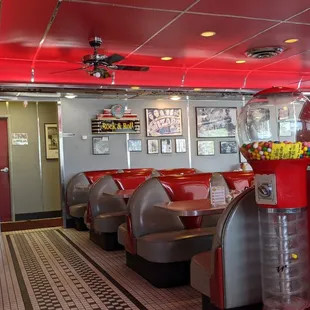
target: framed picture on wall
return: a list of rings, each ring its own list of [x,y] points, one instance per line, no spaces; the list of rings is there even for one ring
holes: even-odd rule
[[[159,152],[159,140],[155,139],[151,139],[147,140],[147,153],[150,154],[158,154]]]
[[[223,154],[232,154],[237,153],[238,149],[237,142],[235,141],[221,141],[220,144],[220,153]]]
[[[175,142],[175,149],[176,153],[186,153],[186,139],[182,138],[178,139],[176,139]]]
[[[140,139],[132,139],[128,140],[128,148],[129,152],[141,152],[142,150],[142,140]]]
[[[171,154],[172,152],[172,139],[162,139],[160,140],[161,142],[161,153],[166,154]]]
[[[208,141],[200,140],[198,141],[197,142],[197,155],[200,156],[211,156],[215,155],[215,152],[214,141]]]
[[[182,119],[182,108],[166,108],[162,109],[152,108],[145,109],[146,117],[146,131],[148,137],[153,137],[176,136],[183,136]]]
[[[110,154],[109,143],[109,138],[108,136],[105,136],[101,137],[94,137],[92,138],[93,152],[94,155],[108,155]]]
[[[53,124],[47,123],[45,125],[45,145],[46,159],[50,160],[51,159],[58,159],[59,157],[59,142],[58,129],[57,124],[51,123]]]
[[[197,137],[200,138],[230,137],[235,137],[236,131],[237,108],[214,108],[196,107],[196,123]]]

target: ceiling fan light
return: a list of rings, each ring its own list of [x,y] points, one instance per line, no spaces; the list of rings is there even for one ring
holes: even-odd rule
[[[94,73],[94,76],[98,78],[102,77],[101,76],[101,73],[97,71],[97,72]]]
[[[65,98],[69,99],[73,99],[77,97],[78,96],[72,93],[66,93]]]

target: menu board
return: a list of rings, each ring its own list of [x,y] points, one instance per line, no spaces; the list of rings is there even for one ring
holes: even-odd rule
[[[211,193],[210,191],[211,200],[211,204],[216,206],[217,205],[221,205],[226,204],[226,194],[225,187],[223,186],[213,186],[215,187],[211,187]]]

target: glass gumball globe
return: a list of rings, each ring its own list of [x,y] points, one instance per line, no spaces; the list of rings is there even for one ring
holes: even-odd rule
[[[274,87],[262,91],[255,95],[243,108],[238,118],[237,131],[237,137],[241,152],[248,161],[259,160],[268,160],[291,159],[310,158],[310,100],[297,90],[292,88],[280,87]]]

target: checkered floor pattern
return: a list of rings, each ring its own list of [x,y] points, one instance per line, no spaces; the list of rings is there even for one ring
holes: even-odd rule
[[[155,288],[125,265],[125,251],[106,252],[95,245],[89,240],[88,232],[79,232],[73,229],[49,228],[0,234],[0,310],[35,310],[39,309],[46,310],[125,310],[129,309],[148,310],[162,309],[167,310],[201,310],[201,302],[200,295],[189,286],[167,289],[159,289]]]

